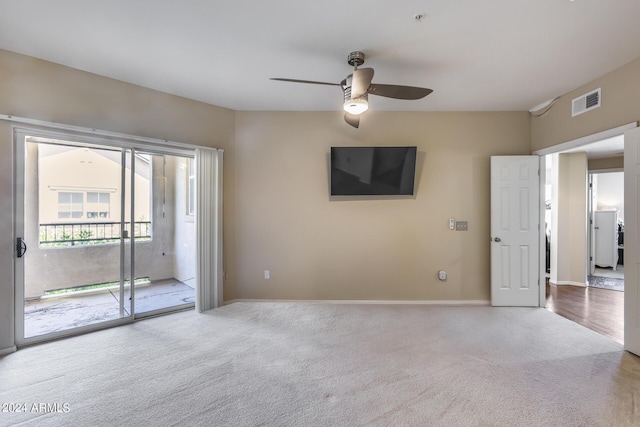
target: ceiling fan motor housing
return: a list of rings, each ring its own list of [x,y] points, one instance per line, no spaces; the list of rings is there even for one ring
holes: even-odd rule
[[[344,87],[344,99],[345,103],[348,102],[355,100],[362,100],[367,101],[368,99],[368,93],[365,93],[359,97],[355,98],[352,99],[351,95],[351,91],[352,87],[350,85]]]
[[[359,66],[363,64],[364,64],[365,56],[363,52],[357,51],[355,51],[348,54],[348,64],[355,67]]]

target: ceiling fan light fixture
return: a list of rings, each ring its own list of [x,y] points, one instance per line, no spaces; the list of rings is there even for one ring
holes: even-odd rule
[[[349,53],[347,60],[349,65],[353,66],[353,73],[349,75],[339,83],[333,83],[285,78],[272,78],[271,80],[299,83],[323,85],[338,86],[342,89],[343,95],[343,108],[345,112],[344,117],[346,123],[358,129],[360,119],[359,116],[368,110],[368,95],[371,94],[378,96],[396,99],[407,100],[416,100],[421,99],[433,92],[431,89],[419,87],[397,85],[381,84],[376,84],[372,83],[374,72],[373,68],[357,68],[364,64],[365,56],[363,52],[357,51]],[[416,15],[417,20],[423,19],[425,15]]]
[[[350,99],[346,100],[343,106],[345,112],[355,115],[359,115],[368,110],[368,102],[366,97],[357,97],[359,98]]]

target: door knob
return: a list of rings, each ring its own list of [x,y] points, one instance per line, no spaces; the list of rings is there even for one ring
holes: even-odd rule
[[[497,237],[493,239],[495,240],[493,241],[497,242],[501,242],[501,239],[498,237]]]

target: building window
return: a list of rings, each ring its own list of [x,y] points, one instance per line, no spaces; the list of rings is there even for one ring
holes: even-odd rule
[[[84,194],[80,192],[58,192],[58,219],[78,218],[82,218],[84,213],[83,206],[83,202]]]
[[[87,192],[87,197],[86,210],[87,218],[110,218],[110,193],[106,192]]]
[[[187,175],[188,177],[187,181],[188,189],[187,187],[188,194],[187,211],[187,215],[194,215],[195,211],[195,163],[193,158],[188,159]]]

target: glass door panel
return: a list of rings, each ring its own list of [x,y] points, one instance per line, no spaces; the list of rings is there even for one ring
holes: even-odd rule
[[[136,315],[149,315],[181,308],[193,307],[195,300],[195,227],[193,205],[188,197],[194,185],[192,159],[172,155],[145,153],[138,151],[135,156],[134,205],[135,273],[136,280],[134,305]]]
[[[17,235],[28,246],[17,269],[23,277],[23,311],[22,326],[24,339],[45,335],[131,317],[125,286],[126,278],[122,273],[123,248],[131,244],[124,230],[126,218],[123,214],[127,207],[123,202],[127,197],[124,182],[127,168],[122,166],[127,153],[120,150],[26,135],[17,138],[18,150],[25,149],[19,157],[24,178],[22,191],[18,191],[18,218],[23,208],[21,224],[17,227]]]

